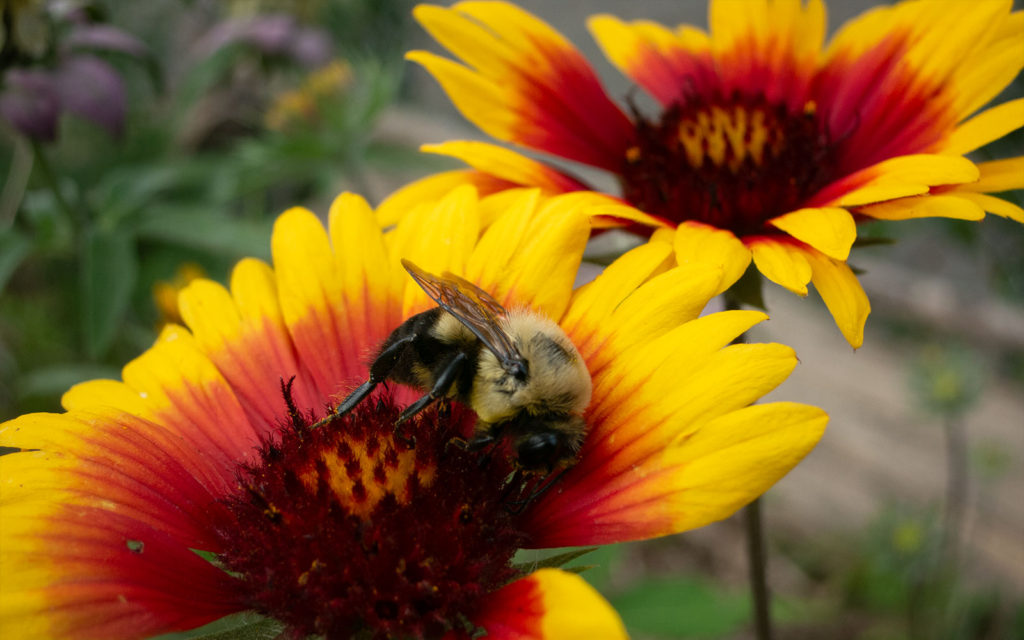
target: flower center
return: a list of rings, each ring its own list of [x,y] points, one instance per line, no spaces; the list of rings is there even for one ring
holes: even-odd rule
[[[793,113],[784,105],[772,105],[763,98],[735,96],[730,100],[708,100],[698,95],[668,108],[657,123],[636,115],[636,139],[625,156],[621,178],[624,198],[638,208],[676,223],[693,219],[742,235],[778,233],[764,222],[774,217],[801,207],[807,198],[833,179],[834,172],[834,144],[820,126],[813,103],[808,103],[801,113]]]
[[[403,435],[396,436],[393,426],[400,412],[386,394],[366,401],[348,415],[311,430],[303,417],[293,417],[293,426],[282,428],[278,438],[262,445],[260,462],[239,470],[239,492],[226,502],[235,520],[222,532],[224,553],[219,557],[225,569],[238,577],[249,607],[289,624],[296,636],[324,635],[328,638],[436,637],[451,629],[463,628],[482,597],[517,576],[508,561],[525,540],[505,496],[522,488],[508,485],[512,468],[506,456],[465,451],[451,440],[472,428],[475,415],[459,407],[427,410],[403,426]]]

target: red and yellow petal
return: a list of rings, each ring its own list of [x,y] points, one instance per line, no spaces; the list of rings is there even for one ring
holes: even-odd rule
[[[687,88],[701,93],[713,90],[718,84],[711,50],[711,40],[705,32],[691,27],[681,27],[674,32],[659,24],[644,20],[625,22],[611,15],[601,14],[588,19],[588,27],[607,58],[627,76],[645,89],[666,107],[679,99]]]
[[[578,575],[557,569],[542,569],[515,581],[489,595],[482,610],[472,618],[474,624],[486,630],[488,638],[499,640],[615,640],[629,638],[619,616],[597,591]]]
[[[304,406],[317,406],[319,402],[307,368],[300,364],[278,304],[276,279],[269,265],[254,259],[245,259],[233,269],[230,291],[213,281],[197,280],[179,295],[179,307],[199,349],[208,356],[235,391],[251,422],[267,428],[283,413],[283,401],[280,390],[281,381],[296,376],[292,389],[293,397]]]
[[[123,367],[123,383],[100,380],[85,382],[71,388],[61,400],[68,411],[129,413],[161,426],[153,433],[166,447],[180,441],[187,449],[182,462],[189,464],[201,460],[205,463],[216,463],[217,476],[203,476],[212,488],[226,488],[232,481],[231,470],[238,461],[250,459],[254,455],[253,447],[267,427],[250,421],[235,391],[210,359],[203,353],[192,336],[181,327],[167,324],[154,346]],[[28,442],[14,446],[33,448]]]
[[[807,100],[807,92],[813,78],[825,33],[825,8],[821,0],[728,0],[714,0],[709,7],[709,22],[715,59],[720,80],[722,96],[737,91],[752,94],[763,94],[769,101],[788,105],[791,111],[800,112]]]
[[[587,289],[602,290],[607,294],[597,298],[612,308],[607,319],[594,314],[565,325],[586,360],[594,381],[594,396],[586,416],[590,431],[579,464],[562,477],[557,494],[540,498],[527,515],[532,546],[564,546],[613,542],[665,535],[724,517],[774,483],[815,445],[827,420],[820,410],[796,404],[781,411],[790,419],[780,418],[746,444],[743,436],[745,413],[732,422],[727,419],[784,381],[797,362],[791,349],[780,345],[726,345],[766,316],[756,311],[731,311],[697,318],[701,307],[714,293],[720,274],[699,265],[678,266],[648,279],[625,298],[606,299],[624,279],[614,263],[609,272],[581,290],[573,301],[599,311]],[[722,450],[702,451],[698,457],[715,456],[714,466],[731,464],[758,479],[742,497],[729,489],[716,499],[697,490],[704,472],[688,476],[686,470],[697,468],[692,460],[682,463],[666,455],[666,448],[705,438],[722,443]],[[657,245],[626,254],[638,273],[659,268]],[[774,456],[784,462],[774,466],[757,455]],[[762,449],[755,442],[761,437],[773,445]],[[579,317],[570,306],[567,321]],[[681,285],[689,290],[678,296]],[[749,414],[753,421],[764,416]]]
[[[940,9],[928,2],[905,2],[871,11],[846,24],[833,39],[826,54],[824,67],[818,78],[817,104],[829,115],[829,131],[842,132],[857,130],[843,156],[840,172],[852,172],[890,157],[926,151],[942,143],[956,124],[992,98],[1015,77],[1024,62],[1024,51],[1013,52],[1008,40],[1000,35],[999,26],[1010,16],[1011,1],[995,0],[983,3],[949,3]]]
[[[410,52],[407,57],[425,67],[441,84],[463,115],[495,138],[610,170],[616,170],[625,152],[632,129],[628,119],[607,96],[585,58],[560,34],[542,21],[514,5],[503,2],[460,2],[448,8],[420,4],[414,11],[415,16],[428,32],[466,65],[460,64],[423,51]]]
[[[374,349],[403,320],[397,300],[408,276],[390,257],[384,238],[377,225],[374,212],[362,197],[345,192],[333,201],[328,214],[328,231],[343,293],[342,297],[332,302],[343,311],[348,332],[344,339],[350,350],[339,355],[349,361],[362,363],[368,350]],[[361,366],[357,373],[363,374]]]
[[[233,473],[169,429],[107,406],[63,415],[45,414],[26,415],[0,426],[0,441],[5,446],[37,448],[1,456],[3,525],[0,529],[0,633],[5,637],[133,638],[200,625],[244,608],[231,597],[230,577],[195,554],[192,549],[216,550],[214,531],[222,514],[215,475],[224,477],[221,488]]]
[[[966,158],[957,156],[918,154],[892,158],[844,177],[827,186],[809,199],[808,205],[815,207],[827,206],[844,207],[872,204],[905,197],[926,194],[932,187],[976,182],[980,175],[978,167]]]
[[[194,553],[192,549],[218,551],[216,531],[223,514],[220,499],[234,488],[237,465],[251,458],[265,425],[253,424],[234,391],[191,335],[179,327],[167,326],[154,346],[124,368],[124,382],[98,380],[75,386],[62,399],[70,413],[26,415],[0,426],[0,444],[24,450],[2,457],[3,472],[0,591],[3,595],[0,625],[37,637],[130,638],[198,626],[244,607],[232,598],[229,577]]]

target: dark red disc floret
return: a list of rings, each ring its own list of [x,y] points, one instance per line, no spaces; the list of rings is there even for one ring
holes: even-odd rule
[[[319,634],[329,638],[432,638],[464,627],[485,596],[517,576],[509,560],[526,539],[507,503],[512,466],[506,457],[466,451],[452,439],[471,430],[475,414],[458,406],[427,410],[403,426],[404,437],[394,437],[394,424],[400,412],[386,395],[364,402],[349,415],[312,430],[292,413],[292,424],[262,446],[258,463],[240,469],[238,493],[226,501],[235,521],[221,532],[227,552],[219,558],[225,569],[237,577],[247,605],[287,624],[296,639]]]

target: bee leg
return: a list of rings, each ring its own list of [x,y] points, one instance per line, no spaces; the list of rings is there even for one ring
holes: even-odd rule
[[[454,383],[462,368],[466,363],[469,357],[464,353],[460,352],[447,363],[436,380],[430,391],[403,410],[396,422],[396,426],[400,425],[424,409],[438,399],[445,396]]]
[[[562,469],[528,497],[522,500],[512,502],[508,504],[515,506],[511,508],[506,507],[509,514],[513,515],[518,515],[524,511],[531,503],[555,485],[567,469]]]
[[[417,334],[410,334],[389,345],[379,353],[371,364],[368,380],[355,389],[337,406],[333,412],[313,425],[312,428],[316,428],[333,419],[341,417],[353,410],[358,404],[370,394],[377,385],[385,381],[396,365],[400,357],[416,338]]]
[[[470,441],[466,443],[466,450],[473,452],[487,450],[478,458],[478,467],[483,468],[487,467],[492,459],[495,448],[500,439],[492,434],[488,433],[474,436]]]
[[[489,434],[482,434],[474,437],[466,443],[466,449],[469,451],[479,451],[496,442],[497,438]]]

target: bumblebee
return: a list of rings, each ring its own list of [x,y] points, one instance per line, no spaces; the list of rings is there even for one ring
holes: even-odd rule
[[[410,317],[381,344],[370,366],[369,378],[342,401],[333,415],[340,416],[352,411],[380,382],[391,381],[415,387],[426,393],[401,412],[396,427],[441,398],[455,399],[475,410],[478,420],[467,448],[477,451],[508,437],[520,468],[528,472],[548,472],[574,464],[586,431],[582,414],[590,402],[592,387],[591,376],[574,344],[554,321],[529,309],[506,310],[497,300],[471,282],[447,272],[439,277],[426,272],[405,259],[402,266],[439,306]]]

